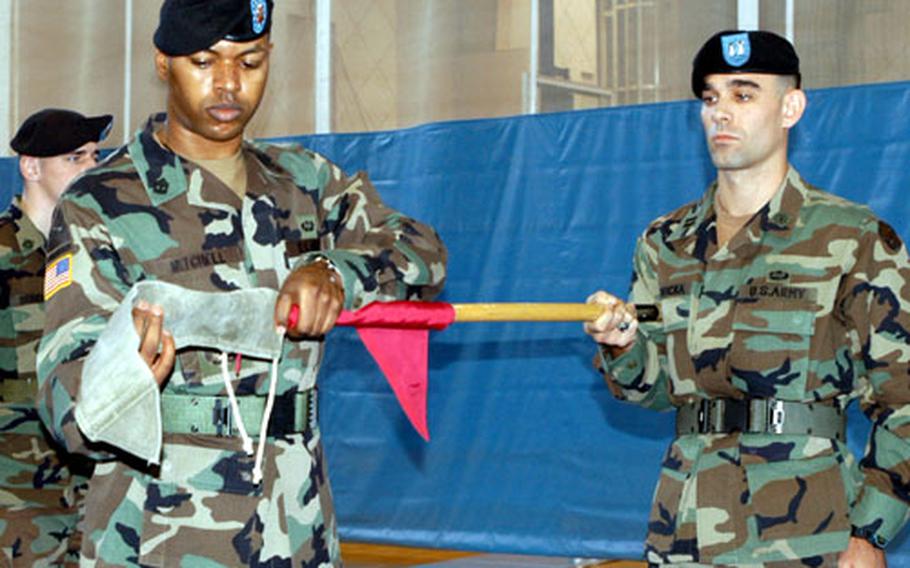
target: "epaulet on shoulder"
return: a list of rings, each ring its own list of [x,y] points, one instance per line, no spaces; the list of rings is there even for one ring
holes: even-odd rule
[[[281,169],[292,177],[297,185],[313,188],[321,185],[323,177],[322,171],[327,166],[331,168],[336,166],[320,154],[295,143],[259,143],[254,147],[271,167]],[[334,170],[330,170],[330,177],[338,177]]]
[[[871,223],[878,224],[878,219],[870,207],[834,194],[810,184],[806,183],[806,200],[804,207],[836,208],[838,221],[844,224],[857,226],[866,225]]]
[[[60,202],[68,201],[76,196],[89,194],[93,194],[100,191],[105,191],[106,187],[101,180],[103,176],[112,172],[117,172],[129,174],[128,172],[124,172],[124,165],[123,161],[115,157],[109,156],[102,165],[97,166],[79,174],[73,179],[59,198]],[[138,173],[133,172],[138,177]]]
[[[4,256],[17,247],[16,243],[17,237],[18,227],[7,209],[0,214],[0,255]]]
[[[668,213],[660,216],[655,219],[648,225],[643,234],[644,237],[649,237],[657,232],[666,233],[674,225],[679,223],[683,219],[691,215],[694,215],[700,201],[696,200],[691,202],[687,203]]]
[[[283,165],[286,167],[290,165],[308,163],[317,165],[327,161],[323,156],[316,152],[307,148],[296,142],[267,142],[255,141],[253,144],[257,151],[261,152],[269,158],[272,162]]]
[[[275,142],[259,140],[250,140],[249,143],[252,146],[258,151],[266,153],[279,152],[287,150],[292,150],[297,147],[299,147],[299,144],[292,142]]]
[[[250,142],[255,149],[272,157],[276,158],[284,154],[294,154],[298,155],[303,154],[311,157],[315,157],[316,153],[304,147],[300,143],[291,141],[283,142],[268,142],[256,140]]]
[[[3,228],[13,223],[14,221],[11,214],[9,207],[4,210],[0,213],[0,228]]]

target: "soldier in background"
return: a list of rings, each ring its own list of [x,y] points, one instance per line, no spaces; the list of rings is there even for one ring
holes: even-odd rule
[[[244,130],[262,99],[269,71],[271,0],[165,0],[155,36],[157,74],[168,85],[167,114],[153,116],[142,131],[68,191],[58,207],[51,234],[48,275],[57,279],[48,289],[48,329],[39,352],[40,407],[46,424],[67,448],[99,460],[88,489],[82,559],[87,564],[189,566],[327,566],[340,564],[336,525],[316,414],[316,379],[323,352],[323,335],[333,327],[343,305],[353,309],[374,300],[433,298],[441,289],[445,275],[445,249],[434,230],[385,206],[365,175],[348,176],[324,157],[294,145],[277,145],[244,141]],[[131,316],[139,334],[139,367],[99,377],[82,372],[109,346],[97,341],[135,283],[174,283],[218,301],[230,292],[278,291],[277,301],[264,306],[270,334],[276,324],[288,328],[289,338],[278,363],[247,357],[227,359],[220,351],[190,347],[174,352],[181,336],[169,334],[168,319],[186,317],[149,303],[137,303]],[[163,440],[159,468],[146,463],[158,459],[158,447],[143,456],[116,446],[90,442],[80,409],[97,402],[77,398],[81,385],[111,383],[102,394],[128,409],[136,401],[129,389],[151,373],[149,381],[162,386],[160,412]],[[269,432],[256,445],[266,453],[250,457],[242,424],[249,432]],[[196,304],[202,318],[232,318],[243,314]],[[125,412],[123,430],[147,428]],[[119,429],[104,427],[105,439],[118,441]],[[114,386],[124,374],[134,380],[121,391]],[[109,358],[125,365],[130,356]],[[269,385],[276,384],[273,410]],[[299,306],[299,321],[289,315]]]
[[[3,565],[25,566],[78,561],[79,539],[77,527],[79,497],[85,490],[86,463],[62,452],[46,436],[35,407],[37,390],[36,355],[45,320],[43,290],[46,255],[45,243],[55,205],[63,191],[76,176],[97,164],[98,142],[104,139],[112,123],[112,116],[86,117],[70,110],[46,109],[29,116],[23,123],[10,144],[19,155],[19,172],[23,181],[23,194],[13,198],[11,205],[0,217],[0,457],[0,546]]]
[[[650,563],[668,565],[885,566],[884,548],[899,533],[908,515],[910,468],[910,272],[907,250],[893,229],[864,206],[844,200],[809,185],[787,161],[788,134],[803,114],[807,99],[800,87],[799,60],[790,42],[770,32],[719,32],[705,43],[693,61],[693,93],[703,101],[701,114],[708,148],[719,175],[702,198],[652,222],[637,244],[630,304],[600,290],[588,300],[606,307],[603,316],[584,328],[599,345],[598,363],[614,396],[657,410],[676,409],[676,436],[665,457],[648,524],[646,558]],[[863,410],[874,424],[865,458],[857,465],[844,441],[846,405],[861,394]],[[661,305],[662,322],[636,322],[632,303]]]

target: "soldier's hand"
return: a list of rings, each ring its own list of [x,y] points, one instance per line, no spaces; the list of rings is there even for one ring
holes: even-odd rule
[[[855,537],[851,537],[848,544],[848,548],[838,556],[838,568],[887,568],[887,563],[884,550],[878,548],[874,546],[868,541],[862,538]]]
[[[275,306],[274,317],[276,324],[285,328],[289,336],[294,337],[308,336],[313,337],[323,335],[333,328],[344,304],[344,289],[340,276],[326,262],[318,261],[297,269],[290,274],[282,286]],[[299,316],[296,323],[288,321],[292,305],[299,306]]]
[[[603,291],[597,291],[587,299],[587,303],[601,306],[604,312],[593,322],[585,322],[584,327],[585,332],[589,335],[598,343],[622,350],[629,348],[635,341],[638,323],[635,317],[635,310],[634,305],[626,303],[614,296]]]
[[[141,357],[150,368],[159,387],[164,385],[173,368],[176,355],[175,343],[172,335],[164,327],[164,314],[162,308],[157,305],[151,305],[141,299],[132,309],[133,322],[140,341],[138,350]]]

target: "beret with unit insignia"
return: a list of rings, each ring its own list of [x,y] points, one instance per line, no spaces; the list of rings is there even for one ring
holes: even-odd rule
[[[754,73],[795,76],[799,87],[801,79],[799,65],[799,59],[792,44],[786,39],[776,34],[765,31],[746,31],[730,30],[717,33],[705,42],[693,60],[691,84],[695,98],[701,97],[704,86],[704,78],[711,74]]]
[[[158,27],[154,35],[154,44],[163,53],[170,56],[183,56],[207,49],[219,41],[246,42],[255,40],[269,33],[271,28],[273,4],[273,0],[165,0],[161,7]]]

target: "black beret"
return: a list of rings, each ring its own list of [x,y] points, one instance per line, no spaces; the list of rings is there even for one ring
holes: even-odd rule
[[[208,48],[224,39],[234,42],[243,42],[252,41],[270,33],[273,5],[273,0],[165,0],[161,7],[158,27],[154,35],[154,44],[163,53],[170,56],[185,56]]]
[[[49,108],[34,113],[24,121],[9,144],[17,154],[38,157],[50,157],[69,153],[89,142],[100,142],[108,135],[114,118],[110,115],[87,117],[75,111]]]
[[[691,81],[693,92],[697,98],[701,96],[704,86],[704,77],[710,74],[758,73],[795,76],[799,87],[800,80],[799,59],[792,44],[785,38],[767,31],[747,31],[729,30],[714,34],[702,47],[694,58]]]

